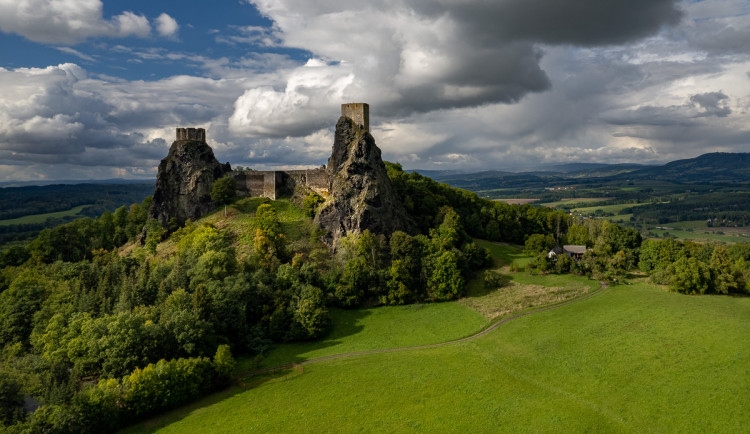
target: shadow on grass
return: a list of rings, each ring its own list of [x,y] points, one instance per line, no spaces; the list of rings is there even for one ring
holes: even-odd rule
[[[196,400],[147,419],[139,421],[118,431],[124,434],[130,434],[151,433],[186,418],[194,412],[229,399],[250,389],[258,387],[265,383],[276,381],[282,381],[293,378],[303,373],[302,367],[291,367],[286,369],[270,372],[265,374],[236,379],[233,384],[225,389],[204,396]]]
[[[261,363],[262,368],[277,366],[289,363],[299,363],[320,356],[323,349],[338,346],[344,344],[345,338],[358,334],[365,328],[360,321],[371,314],[368,310],[362,309],[349,310],[336,308],[329,308],[332,320],[332,326],[330,332],[320,340],[278,344],[274,345],[268,352]],[[338,352],[324,351],[325,355],[334,354]]]
[[[498,273],[496,275],[496,284],[488,288],[484,283],[484,272],[480,272],[467,283],[465,297],[469,298],[485,296],[509,285],[513,279],[510,275]]]
[[[231,205],[238,210],[243,213],[254,213],[259,206],[264,203],[269,202],[269,199],[263,198],[241,198]]]

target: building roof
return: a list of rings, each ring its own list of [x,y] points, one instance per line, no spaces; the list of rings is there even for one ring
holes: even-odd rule
[[[584,254],[587,250],[586,246],[584,245],[565,245],[564,244],[563,249],[565,253],[574,254]]]

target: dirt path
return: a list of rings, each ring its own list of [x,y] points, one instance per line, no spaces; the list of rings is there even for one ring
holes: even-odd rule
[[[428,349],[442,347],[457,344],[475,339],[485,335],[491,332],[500,326],[515,319],[534,314],[558,308],[590,298],[603,292],[609,285],[602,282],[601,287],[580,297],[572,299],[556,304],[543,307],[509,316],[472,335],[466,337],[440,343],[414,346],[385,349],[378,349],[344,353],[325,356],[310,359],[296,363],[290,363],[273,367],[256,370],[241,377],[247,379],[256,376],[294,368],[300,369],[304,365],[330,360],[373,354],[389,353]]]

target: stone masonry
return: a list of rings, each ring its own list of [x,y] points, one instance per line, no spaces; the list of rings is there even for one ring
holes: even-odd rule
[[[347,117],[353,120],[356,125],[363,127],[365,131],[369,132],[369,105],[366,103],[350,103],[341,105],[341,116]]]

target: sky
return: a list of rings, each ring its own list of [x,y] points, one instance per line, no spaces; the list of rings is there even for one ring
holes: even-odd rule
[[[153,178],[160,160],[167,155],[177,127],[202,127],[207,129],[207,139],[219,161],[256,169],[318,167],[329,158],[341,103],[369,102],[371,131],[385,158],[409,169],[454,170],[523,170],[549,164],[575,162],[651,164],[695,157],[708,152],[750,152],[750,1],[744,0],[351,0],[221,0],[216,2],[121,0],[0,0],[0,181],[70,179]]]

